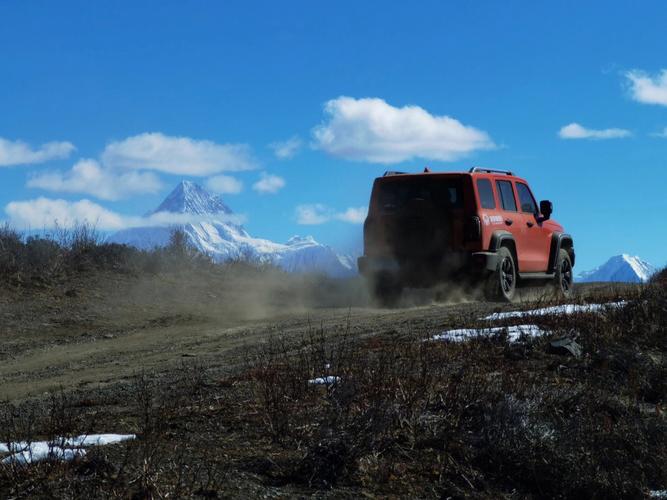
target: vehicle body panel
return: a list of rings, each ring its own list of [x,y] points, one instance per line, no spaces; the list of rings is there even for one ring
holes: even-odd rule
[[[512,174],[484,171],[480,172],[451,172],[445,173],[391,174],[375,179],[369,207],[369,213],[364,225],[364,255],[359,261],[360,271],[364,274],[385,270],[394,273],[407,283],[425,284],[453,274],[493,269],[498,244],[513,246],[519,273],[551,273],[554,236],[563,232],[562,226],[552,219],[545,219],[527,181]],[[507,203],[508,207],[503,207],[503,192]],[[504,191],[499,192],[499,182]],[[511,197],[508,188],[508,182],[511,187]],[[480,189],[480,183],[487,183]]]

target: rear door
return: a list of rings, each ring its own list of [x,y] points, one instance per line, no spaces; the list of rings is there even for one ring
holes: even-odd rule
[[[474,176],[477,195],[477,204],[479,216],[482,224],[482,249],[489,248],[491,239],[494,231],[505,229],[505,224],[500,202],[495,189],[495,182],[493,178],[486,176]]]
[[[530,261],[526,259],[525,251],[527,246],[525,240],[526,235],[522,225],[523,219],[522,214],[519,212],[513,182],[508,179],[501,179],[497,178],[495,182],[501,206],[504,229],[508,231],[513,235],[516,246],[518,261],[518,267],[520,271],[527,271],[530,266]]]

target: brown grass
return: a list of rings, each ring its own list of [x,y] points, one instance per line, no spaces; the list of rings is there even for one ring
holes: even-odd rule
[[[389,332],[360,337],[352,320],[336,331],[314,326],[301,338],[277,333],[261,344],[244,348],[237,367],[213,370],[197,361],[166,372],[139,372],[129,380],[92,391],[64,390],[51,398],[9,403],[0,406],[1,440],[31,440],[95,432],[129,432],[138,434],[138,440],[90,450],[85,457],[70,463],[49,462],[27,466],[0,465],[0,489],[5,497],[110,498],[199,498],[279,496],[512,498],[637,498],[667,486],[667,334],[667,287],[660,279],[642,288],[601,292],[596,301],[627,300],[626,306],[601,313],[537,317],[530,320],[552,334],[509,344],[503,334],[462,343],[435,342],[417,334]],[[250,283],[275,272],[236,262],[220,271],[235,276],[234,287],[245,280]],[[561,336],[574,337],[584,350],[581,358],[549,353],[548,341]],[[456,318],[456,327],[484,325],[476,316]],[[308,379],[330,375],[340,379],[332,385],[312,385]],[[551,303],[545,296],[537,303],[523,304],[526,309]],[[504,325],[526,323],[525,319],[505,320]]]

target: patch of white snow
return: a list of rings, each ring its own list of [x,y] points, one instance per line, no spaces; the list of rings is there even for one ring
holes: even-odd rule
[[[69,438],[59,437],[51,441],[21,442],[0,443],[0,453],[12,453],[1,460],[3,464],[17,463],[26,464],[47,460],[69,461],[87,454],[83,447],[108,445],[137,438],[134,434],[89,434]]]
[[[515,342],[520,339],[526,337],[536,337],[548,334],[548,332],[541,329],[539,326],[530,324],[526,325],[516,325],[504,327],[496,327],[477,329],[457,329],[445,331],[432,337],[431,340],[442,341],[460,342],[469,340],[473,338],[490,337],[501,333],[506,332],[508,337],[508,342]]]
[[[550,315],[568,315],[582,313],[603,312],[609,309],[618,308],[622,307],[626,305],[625,301],[616,302],[601,304],[566,304],[524,311],[515,311],[495,313],[483,318],[484,320],[491,321],[513,318],[541,316]]]
[[[326,376],[324,377],[319,377],[312,379],[308,380],[308,384],[313,385],[332,385],[339,382],[341,380],[340,377],[336,376]]]

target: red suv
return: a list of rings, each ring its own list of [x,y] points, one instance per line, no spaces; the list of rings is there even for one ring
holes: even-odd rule
[[[567,296],[572,290],[575,255],[572,237],[564,232],[563,227],[551,218],[552,202],[544,200],[537,204],[528,183],[511,172],[474,167],[467,172],[451,173],[435,173],[425,169],[423,173],[387,172],[374,182],[367,218],[364,225],[364,255],[358,259],[359,272],[366,277],[376,298],[383,304],[395,303],[404,286],[420,287],[429,286],[445,280],[472,281],[483,284],[486,297],[490,300],[512,301],[519,281],[540,280],[552,282],[558,293]]]

